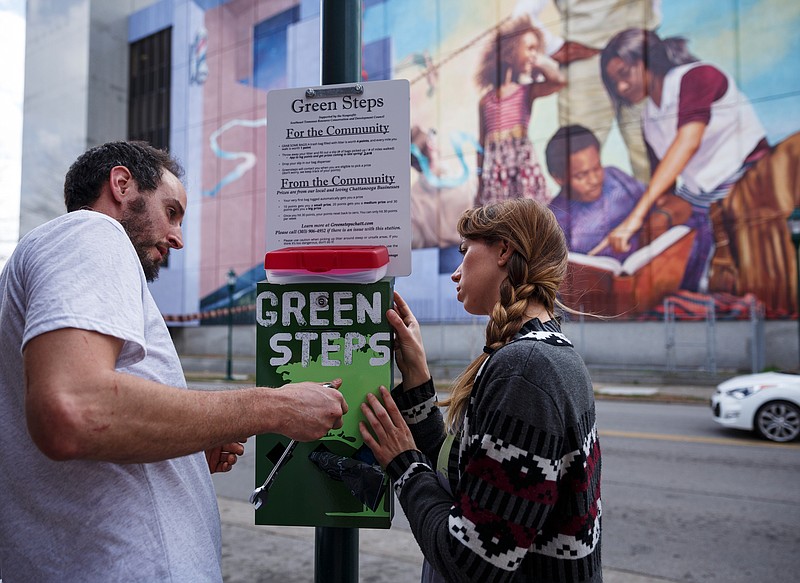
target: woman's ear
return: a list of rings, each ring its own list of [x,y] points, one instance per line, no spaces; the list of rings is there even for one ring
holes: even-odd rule
[[[507,241],[501,241],[501,246],[500,255],[498,259],[498,266],[504,267],[510,259],[516,250],[513,244]]]

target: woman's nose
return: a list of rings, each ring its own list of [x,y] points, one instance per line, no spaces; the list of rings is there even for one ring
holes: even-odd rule
[[[460,265],[451,275],[451,280],[456,283],[460,280],[461,274],[460,269]]]

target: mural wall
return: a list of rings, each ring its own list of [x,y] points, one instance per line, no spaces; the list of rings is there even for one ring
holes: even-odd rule
[[[449,276],[460,261],[455,221],[471,205],[517,197],[535,198],[553,209],[567,236],[572,259],[561,299],[568,305],[591,313],[639,319],[661,318],[666,297],[686,316],[714,305],[723,318],[744,316],[751,305],[761,306],[770,318],[787,318],[797,314],[797,268],[787,218],[800,202],[800,81],[793,58],[800,52],[800,4],[791,0],[673,0],[664,4],[657,0],[364,0],[363,61],[365,80],[407,78],[411,85],[411,201],[413,229],[413,274],[395,282],[422,321],[452,321],[467,317],[458,305]],[[266,205],[266,92],[318,80],[318,62],[308,58],[319,46],[318,3],[287,0],[200,1],[206,20],[193,51],[193,82],[203,87],[202,134],[201,254],[197,268],[202,309],[210,309],[224,300],[224,276],[232,266],[242,277],[237,287],[238,302],[247,302],[249,287],[263,277]]]

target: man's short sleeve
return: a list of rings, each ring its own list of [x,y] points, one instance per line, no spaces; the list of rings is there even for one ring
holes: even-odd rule
[[[117,362],[117,368],[131,366],[145,357],[144,325],[142,297],[146,283],[137,255],[126,233],[116,221],[98,213],[87,214],[79,211],[74,217],[67,217],[37,238],[36,244],[27,248],[23,274],[26,306],[25,327],[22,346],[34,337],[53,330],[68,328],[84,329],[119,338],[124,343]]]

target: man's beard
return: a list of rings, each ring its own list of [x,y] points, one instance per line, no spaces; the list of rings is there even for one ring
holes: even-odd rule
[[[140,194],[139,198],[131,202],[119,221],[125,230],[134,247],[143,269],[146,281],[151,282],[157,279],[163,260],[154,261],[148,253],[158,242],[150,238],[153,230],[152,221],[146,214],[147,202],[144,195]]]

